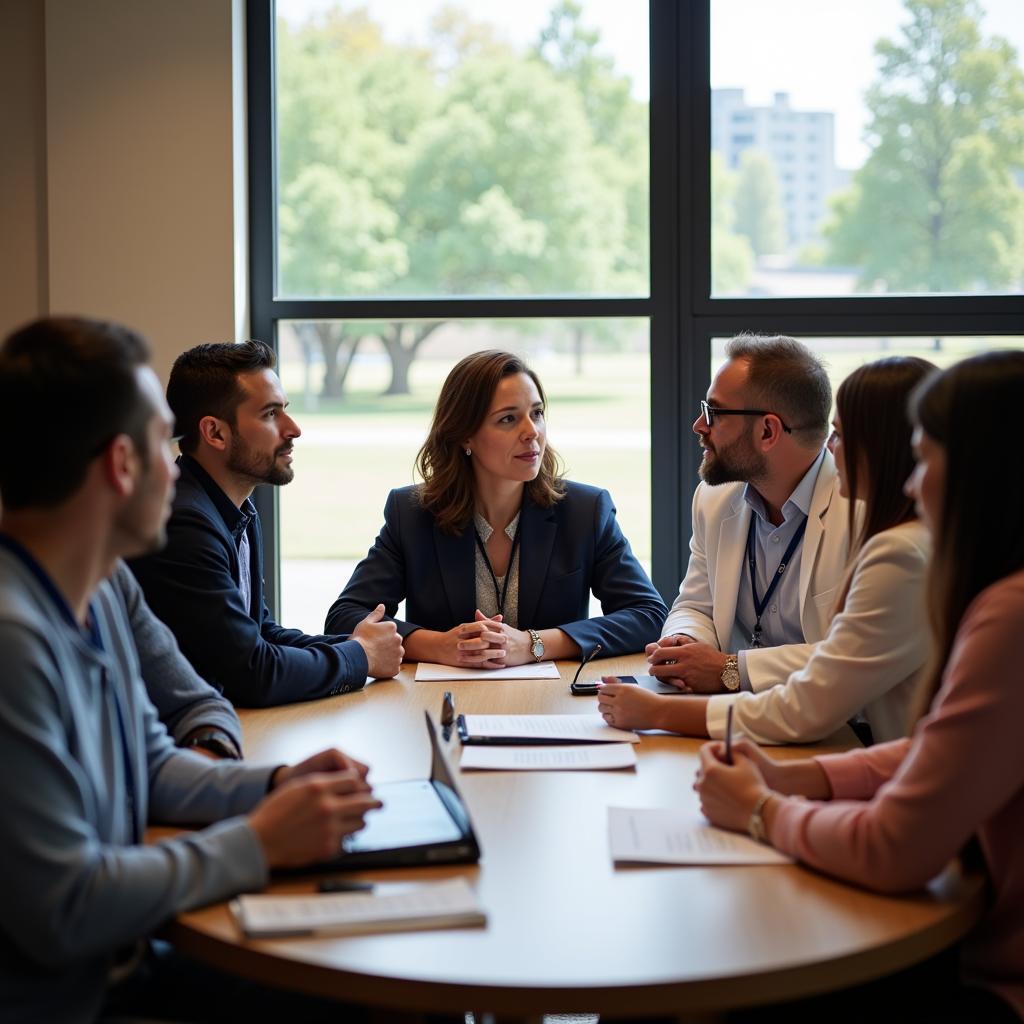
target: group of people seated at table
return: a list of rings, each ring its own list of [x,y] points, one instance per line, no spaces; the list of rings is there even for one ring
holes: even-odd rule
[[[1024,749],[1016,737],[1024,705],[1024,474],[1012,431],[1024,393],[1024,352],[1007,350],[969,358],[941,372],[921,358],[891,357],[857,368],[833,395],[823,364],[794,338],[741,335],[732,340],[693,425],[703,453],[693,504],[689,567],[670,610],[631,551],[606,489],[567,480],[546,433],[547,400],[539,376],[515,354],[485,350],[461,359],[444,382],[416,464],[422,483],[390,492],[380,533],[327,614],[323,635],[279,626],[265,604],[262,530],[252,495],[257,484],[287,485],[300,429],[290,414],[271,348],[260,342],[198,345],[177,357],[164,397],[141,336],[116,324],[80,318],[46,318],[13,332],[0,347],[0,396],[13,421],[33,428],[0,459],[0,635],[6,667],[0,682],[0,734],[7,761],[0,783],[6,839],[0,847],[0,1020],[87,1020],[142,1012],[158,1019],[207,1020],[280,1006],[304,1019],[329,1019],[338,1007],[216,976],[145,937],[177,913],[266,885],[271,870],[320,863],[377,807],[364,765],[333,749],[294,765],[246,764],[235,706],[265,707],[347,693],[398,673],[403,658],[490,670],[537,661],[646,653],[650,672],[678,690],[667,696],[605,676],[597,708],[610,725],[709,738],[694,785],[711,823],[749,833],[823,872],[885,892],[916,890],[966,847],[977,845],[992,888],[985,917],[963,944],[960,972],[933,971],[928,1006],[982,1022],[1024,1016],[1024,872]],[[777,764],[755,744],[812,743],[851,721],[870,745],[847,754]],[[211,826],[144,846],[148,821]],[[729,710],[742,738],[727,759],[722,739]],[[589,616],[591,593],[603,614]]]

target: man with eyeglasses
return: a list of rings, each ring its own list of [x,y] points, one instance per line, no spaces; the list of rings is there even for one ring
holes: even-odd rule
[[[832,400],[830,384],[822,363],[803,345],[790,337],[741,335],[728,342],[726,364],[717,372],[693,427],[704,453],[693,503],[689,567],[658,642],[647,647],[652,674],[698,693],[756,692],[781,682],[808,660],[812,645],[824,637],[847,560],[849,545],[848,501],[840,496],[833,458],[824,446]]]

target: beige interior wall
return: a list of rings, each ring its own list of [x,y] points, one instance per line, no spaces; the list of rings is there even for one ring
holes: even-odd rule
[[[29,88],[5,95],[25,96],[24,106],[11,120],[11,135],[18,158],[9,178],[16,213],[14,237],[0,237],[0,256],[5,266],[17,261],[21,282],[0,292],[0,330],[37,313],[77,313],[121,320],[142,331],[154,346],[156,368],[164,378],[176,353],[201,341],[230,340],[245,332],[245,276],[244,209],[244,100],[238,64],[244,23],[242,0],[29,0],[4,0],[5,20],[18,20],[22,42],[0,31],[0,67],[17,57],[17,67],[3,70]],[[37,285],[33,291],[30,255],[42,253]]]
[[[4,0],[0,5],[0,333],[35,317],[47,309],[46,196],[44,6],[36,0]]]

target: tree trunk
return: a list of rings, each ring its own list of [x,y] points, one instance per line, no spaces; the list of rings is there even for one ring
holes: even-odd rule
[[[422,344],[444,321],[413,325],[394,322],[389,329],[380,336],[391,363],[391,378],[388,386],[382,394],[387,395],[410,394],[409,373]],[[407,329],[411,329],[412,337],[407,345],[403,343]]]
[[[299,325],[297,329],[301,336],[313,335],[320,346],[324,361],[324,371],[320,395],[324,398],[343,398],[345,383],[362,338],[358,336],[347,336],[343,325],[322,323]]]
[[[575,326],[572,331],[575,376],[580,378],[583,374],[583,360],[585,340],[585,330],[580,326]]]

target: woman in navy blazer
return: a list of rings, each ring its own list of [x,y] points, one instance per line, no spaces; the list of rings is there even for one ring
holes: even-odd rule
[[[491,668],[591,654],[598,644],[606,657],[639,651],[657,637],[668,611],[618,527],[611,498],[605,490],[561,479],[557,454],[546,444],[545,399],[539,379],[516,355],[489,350],[466,357],[453,368],[442,387],[427,440],[416,459],[424,484],[391,491],[385,507],[385,522],[375,542],[326,616],[328,632],[347,632],[381,601],[391,617],[404,597],[409,621],[396,621],[409,659]],[[603,616],[588,619],[590,590],[601,600]]]

